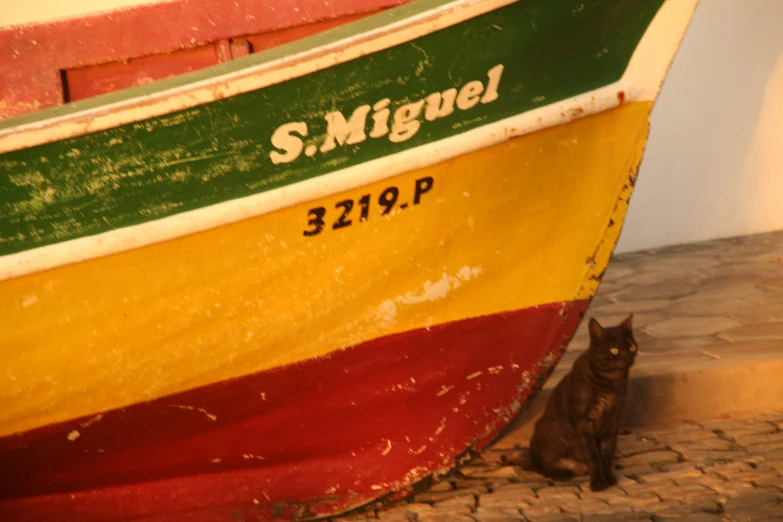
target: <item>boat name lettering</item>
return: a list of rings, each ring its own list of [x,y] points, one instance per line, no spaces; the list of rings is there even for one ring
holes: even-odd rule
[[[441,92],[434,92],[421,99],[399,106],[391,115],[391,100],[387,98],[381,99],[371,106],[367,104],[356,107],[347,120],[341,111],[334,111],[323,115],[327,125],[326,135],[320,146],[311,143],[305,147],[304,138],[308,136],[308,125],[303,121],[285,123],[277,128],[271,136],[271,143],[277,150],[270,152],[270,159],[275,164],[289,163],[299,158],[302,153],[311,158],[318,152],[327,153],[341,146],[359,144],[369,138],[380,138],[386,136],[392,143],[401,143],[413,137],[421,127],[420,117],[422,113],[425,121],[434,121],[454,113],[455,107],[461,111],[469,110],[480,103],[485,104],[498,100],[498,88],[504,66],[500,64],[488,69],[486,87],[481,81],[475,80],[465,83],[459,90],[453,87]],[[368,133],[368,115],[371,119],[370,128]]]
[[[312,207],[308,212],[308,228],[303,231],[303,236],[310,237],[320,234],[326,225],[324,218],[327,212],[326,207]],[[354,199],[346,199],[336,203],[335,208],[340,214],[331,226],[333,230],[351,226],[354,220],[348,218],[355,205]],[[381,192],[377,199],[378,205],[384,208],[380,215],[387,215],[393,210],[400,196],[400,189],[395,186],[390,186]],[[433,177],[428,176],[416,180],[413,192],[413,206],[421,203],[422,196],[433,188],[434,182]],[[358,201],[361,211],[359,221],[364,222],[370,217],[371,195],[366,193]],[[401,211],[409,207],[408,202],[400,204],[397,208]]]

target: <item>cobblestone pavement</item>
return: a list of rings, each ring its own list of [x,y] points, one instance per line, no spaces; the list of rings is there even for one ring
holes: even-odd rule
[[[537,474],[509,464],[519,460],[521,450],[488,450],[426,491],[396,505],[338,520],[344,521],[375,520],[394,522],[412,521],[427,522],[501,522],[505,521],[564,522],[675,521],[681,522],[758,521],[783,521],[783,410],[756,415],[751,418],[671,425],[663,428],[628,431],[619,436],[616,466],[618,485],[598,493],[590,492],[587,478],[565,482],[550,481]]]
[[[664,428],[634,428],[621,435],[618,442],[618,485],[598,494],[590,492],[585,479],[558,484],[513,465],[532,430],[530,422],[424,492],[390,507],[341,520],[496,522],[513,520],[602,522],[629,520],[676,520],[684,522],[783,520],[783,409],[740,419],[690,422],[683,417]],[[620,322],[631,312],[635,313],[634,330],[640,349],[632,374],[664,372],[686,366],[698,369],[733,360],[783,359],[783,231],[615,256],[587,313],[608,327]],[[558,381],[589,343],[584,322],[547,386]]]
[[[615,256],[605,274],[601,286],[588,311],[588,315],[597,317],[602,324],[611,325],[621,322],[630,312],[634,312],[634,330],[642,355],[637,364],[648,365],[683,357],[718,358],[738,353],[780,351],[783,338],[783,232],[766,234],[684,245],[649,251]],[[561,365],[561,371],[589,344],[585,321],[577,332]]]

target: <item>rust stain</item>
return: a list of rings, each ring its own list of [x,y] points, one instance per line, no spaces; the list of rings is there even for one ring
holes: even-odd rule
[[[623,90],[619,90],[617,94],[617,98],[619,102],[620,106],[621,105],[625,102],[626,96],[625,92]]]

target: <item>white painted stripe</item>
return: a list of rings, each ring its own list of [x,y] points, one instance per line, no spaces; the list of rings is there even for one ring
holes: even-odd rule
[[[613,108],[619,105],[618,93],[623,90],[626,101],[654,101],[698,0],[667,0],[645,33],[624,75],[618,82],[578,96],[471,130],[455,136],[267,192],[218,204],[154,221],[5,256],[0,259],[0,281],[74,262],[82,261],[164,241],[239,221],[384,179],[412,170],[428,166],[517,137]]]

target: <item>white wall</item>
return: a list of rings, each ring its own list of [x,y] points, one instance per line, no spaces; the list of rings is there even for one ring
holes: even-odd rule
[[[653,112],[650,138],[617,252],[639,250],[659,246],[783,229],[783,0],[701,0],[694,17]]]

